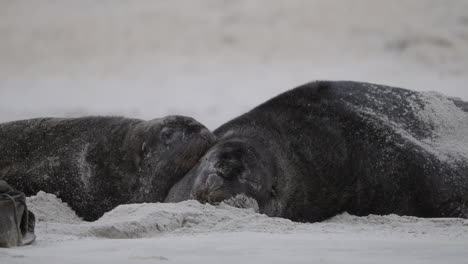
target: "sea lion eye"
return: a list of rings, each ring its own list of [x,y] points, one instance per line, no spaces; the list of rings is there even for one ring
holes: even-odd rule
[[[243,164],[240,160],[232,159],[226,159],[222,160],[222,159],[217,162],[216,162],[215,166],[217,169],[220,176],[226,179],[234,179],[241,175],[244,168]]]
[[[163,128],[160,134],[160,137],[163,142],[168,143],[173,139],[176,133],[176,131],[175,130],[171,128],[166,127],[164,128]]]

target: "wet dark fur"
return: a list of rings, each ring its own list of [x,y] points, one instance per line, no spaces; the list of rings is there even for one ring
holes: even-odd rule
[[[95,220],[105,212],[120,204],[132,202],[157,202],[163,200],[171,186],[185,175],[196,163],[199,158],[214,143],[214,136],[203,126],[191,118],[176,116],[148,121],[116,117],[89,117],[69,119],[45,118],[12,122],[0,124],[0,179],[4,179],[12,186],[28,195],[34,195],[40,190],[55,194],[70,205],[76,212],[86,220]]]
[[[176,201],[193,198],[215,203],[243,192],[259,201],[260,211],[268,215],[284,217],[297,221],[320,221],[345,211],[357,215],[380,214],[393,214],[427,217],[468,217],[468,160],[460,160],[454,163],[445,163],[423,148],[394,131],[388,122],[396,122],[417,139],[430,137],[431,125],[418,121],[407,98],[414,96],[416,104],[424,108],[424,101],[418,100],[420,93],[403,89],[353,82],[314,82],[292,90],[278,96],[247,113],[223,125],[214,132],[219,141],[207,153],[196,167],[170,191],[167,201]],[[384,114],[389,120],[381,120],[356,108],[367,108]],[[455,99],[456,105],[466,110],[466,103]],[[256,185],[260,184],[262,188],[252,188],[252,181]]]

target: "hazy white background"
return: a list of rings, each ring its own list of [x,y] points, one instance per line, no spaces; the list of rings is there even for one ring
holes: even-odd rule
[[[400,86],[416,90],[435,90],[468,100],[468,1],[460,0],[443,1],[439,0],[331,0],[235,0],[137,0],[72,0],[0,0],[0,121],[4,121],[41,116],[74,116],[94,114],[114,114],[149,119],[170,114],[190,115],[213,128],[283,91],[315,79],[358,80]]]
[[[212,129],[279,93],[314,79],[357,80],[405,87],[416,90],[433,90],[468,99],[468,0],[148,0],[0,0],[0,122],[41,116],[120,115],[149,119],[171,114],[182,114],[194,117]],[[129,205],[117,208],[95,223],[86,223],[78,219],[70,209],[51,195],[40,193],[27,201],[38,218],[37,226],[38,242],[32,246],[13,249],[0,249],[0,263],[17,264],[36,263],[205,263],[389,263],[459,263],[468,263],[468,219],[421,219],[412,217],[386,216],[356,217],[344,214],[322,223],[301,224],[234,209],[219,208],[198,203]],[[457,131],[466,139],[464,122]],[[136,238],[140,239],[107,239],[112,237]]]

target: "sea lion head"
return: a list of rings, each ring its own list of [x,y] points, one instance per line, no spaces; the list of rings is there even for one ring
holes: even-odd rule
[[[166,200],[168,202],[176,202],[188,199],[195,199],[203,203],[217,204],[223,201],[241,194],[255,199],[259,205],[260,211],[271,198],[274,194],[273,179],[275,165],[271,161],[267,152],[261,151],[252,140],[236,139],[230,139],[230,140],[219,142],[207,152],[196,166],[178,183],[171,190]]]
[[[169,116],[164,118],[152,120],[140,123],[130,132],[127,140],[125,146],[128,152],[127,156],[137,175],[135,184],[137,190],[132,201],[137,202],[149,202],[162,201],[166,195],[169,188],[184,176],[198,161],[202,156],[215,142],[215,136],[204,126],[192,118],[183,116]]]

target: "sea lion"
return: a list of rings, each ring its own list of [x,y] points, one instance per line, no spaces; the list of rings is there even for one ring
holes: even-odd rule
[[[317,81],[310,83],[284,93],[266,102],[247,113],[223,125],[213,132],[217,137],[217,143],[203,156],[198,164],[178,183],[169,192],[166,202],[175,202],[188,199],[196,199],[202,202],[218,203],[226,199],[242,194],[256,199],[261,212],[271,216],[285,217],[295,221],[308,222],[320,221],[345,211],[359,216],[371,214],[394,214],[424,217],[468,217],[468,115],[463,101],[443,96],[435,93],[417,92],[404,89],[366,83]]]
[[[55,194],[74,209],[83,219],[91,221],[120,204],[144,202],[162,202],[170,188],[187,173],[214,142],[215,137],[208,129],[192,118],[180,116],[170,116],[149,121],[119,117],[90,117],[63,119],[57,118],[43,118],[11,122],[0,124],[0,178],[6,181],[13,187],[28,195],[34,195],[40,190]]]

